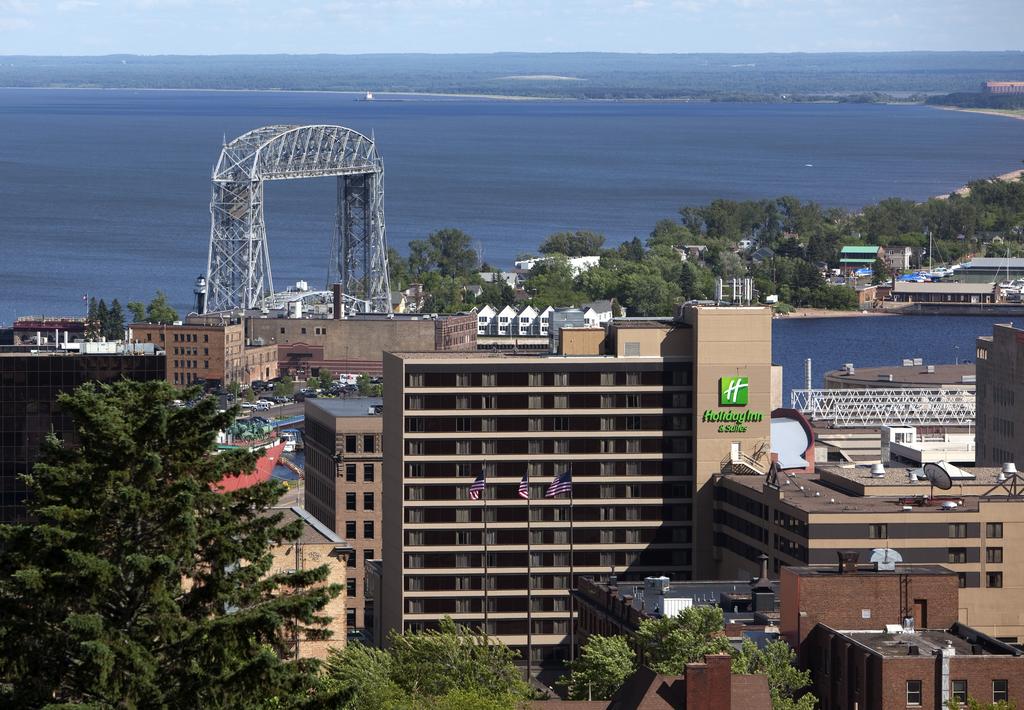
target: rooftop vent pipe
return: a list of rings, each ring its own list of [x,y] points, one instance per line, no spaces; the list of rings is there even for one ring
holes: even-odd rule
[[[871,466],[870,475],[874,478],[884,478],[886,474],[885,467],[882,463],[876,463]]]

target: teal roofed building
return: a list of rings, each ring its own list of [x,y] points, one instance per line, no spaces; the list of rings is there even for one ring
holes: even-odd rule
[[[856,267],[856,268],[873,265],[876,260],[884,256],[884,251],[882,247],[878,246],[845,246],[841,249],[839,262],[841,266]]]

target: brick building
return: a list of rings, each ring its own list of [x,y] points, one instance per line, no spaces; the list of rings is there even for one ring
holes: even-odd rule
[[[296,318],[267,316],[257,311],[247,312],[246,335],[250,340],[278,346],[279,373],[305,378],[325,368],[335,374],[382,374],[383,352],[475,351],[477,346],[476,315],[472,313],[450,315],[408,314],[359,314],[343,318],[312,315]]]
[[[271,550],[273,561],[268,574],[284,573],[327,565],[329,569],[328,575],[323,585],[337,584],[343,587],[342,593],[328,602],[321,615],[332,618],[326,629],[332,633],[328,639],[307,639],[300,636],[293,639],[292,654],[294,658],[313,658],[325,661],[331,648],[344,648],[347,640],[347,619],[343,611],[346,607],[347,599],[345,586],[346,572],[349,568],[349,560],[353,558],[354,552],[346,542],[300,507],[271,508],[270,513],[282,513],[282,525],[301,520],[304,525],[300,537],[293,543],[279,546]]]
[[[1020,650],[956,621],[962,604],[957,574],[943,566],[857,565],[856,554],[838,552],[838,563],[828,567],[782,567],[780,578],[780,630],[784,638],[797,649],[800,664],[811,671],[813,690],[823,710],[930,708],[944,710],[951,698],[964,705],[971,698],[984,703],[1006,700],[1019,705],[1024,698],[1024,656]]]
[[[959,587],[957,620],[1010,643],[1024,640],[1024,616],[1018,603],[1024,586],[1024,547],[1016,543],[1024,533],[1024,499],[1014,477],[1000,481],[1000,468],[964,468],[949,491],[934,490],[926,481],[910,480],[909,469],[890,466],[874,472],[867,466],[818,465],[813,475],[784,476],[777,483],[759,476],[723,475],[716,479],[714,509],[714,553],[720,578],[736,579],[756,574],[759,555],[767,555],[774,575],[787,568],[833,564],[836,549],[856,551],[860,563],[868,562],[875,548],[893,548],[910,568],[941,564],[955,574]]]
[[[187,386],[196,382],[205,382],[213,384],[227,384],[235,382],[248,387],[254,380],[268,380],[278,377],[276,345],[247,345],[244,324],[238,319],[221,323],[189,323],[161,324],[137,323],[131,326],[132,337],[137,341],[155,344],[164,349],[167,355],[167,381],[177,386]]]
[[[347,627],[350,634],[367,640],[365,577],[365,562],[379,557],[382,531],[382,421],[379,398],[355,398],[351,399],[311,399],[305,401],[305,508],[324,526],[344,537],[353,550],[345,580],[347,591]]]

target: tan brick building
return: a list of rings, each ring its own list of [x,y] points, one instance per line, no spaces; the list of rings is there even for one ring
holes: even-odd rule
[[[278,371],[277,345],[246,346],[244,323],[237,321],[220,324],[158,324],[136,323],[131,326],[132,337],[137,341],[155,344],[164,349],[167,355],[167,381],[178,386],[187,386],[197,381],[226,384],[237,382],[247,387],[255,380],[269,380],[277,377]]]
[[[537,663],[558,665],[570,652],[573,634],[569,592],[578,576],[605,576],[613,567],[621,579],[641,579],[653,573],[691,580],[711,568],[711,479],[734,447],[752,455],[768,441],[772,383],[770,311],[762,308],[686,307],[677,319],[613,320],[603,340],[572,340],[573,355],[549,356],[478,353],[390,353],[385,356],[383,593],[376,610],[382,615],[383,631],[431,628],[445,615],[486,629]],[[572,468],[573,500],[544,496],[554,476]],[[483,500],[470,500],[469,486],[482,471],[488,480]],[[528,474],[528,501],[517,494],[523,474]]]
[[[366,639],[366,620],[365,562],[380,556],[382,529],[382,421],[379,398],[353,398],[349,399],[312,399],[305,402],[305,508],[322,524],[344,538],[353,550],[345,580],[347,588],[347,621],[349,633]]]
[[[295,543],[280,546],[272,550],[273,562],[269,573],[273,574],[306,569],[327,565],[330,571],[324,585],[339,584],[342,588],[341,594],[329,602],[321,614],[332,619],[327,628],[332,634],[327,640],[311,640],[299,637],[294,640],[293,653],[295,658],[313,658],[325,660],[331,648],[344,648],[347,640],[345,583],[349,561],[355,553],[346,542],[314,518],[304,509],[296,507],[271,508],[271,513],[283,513],[282,525],[298,520],[303,520],[303,532]]]
[[[716,479],[714,501],[714,550],[718,578],[740,578],[757,573],[759,555],[766,554],[775,575],[791,567],[834,565],[836,550],[854,550],[860,563],[867,563],[875,548],[893,548],[908,566],[941,564],[955,574],[959,585],[957,621],[1009,642],[1024,641],[1024,612],[1020,604],[1024,582],[1024,497],[1013,494],[1014,478],[1000,484],[1000,468],[965,468],[950,491],[934,490],[926,481],[910,482],[907,468],[890,467],[873,475],[869,466],[843,467],[819,464],[814,475],[783,476],[777,484],[758,476],[722,475]]]

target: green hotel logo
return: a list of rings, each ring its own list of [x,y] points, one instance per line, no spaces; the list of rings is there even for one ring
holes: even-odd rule
[[[748,377],[742,376],[724,377],[720,378],[720,393],[719,400],[720,406],[746,406],[748,403],[748,398],[749,384]]]

